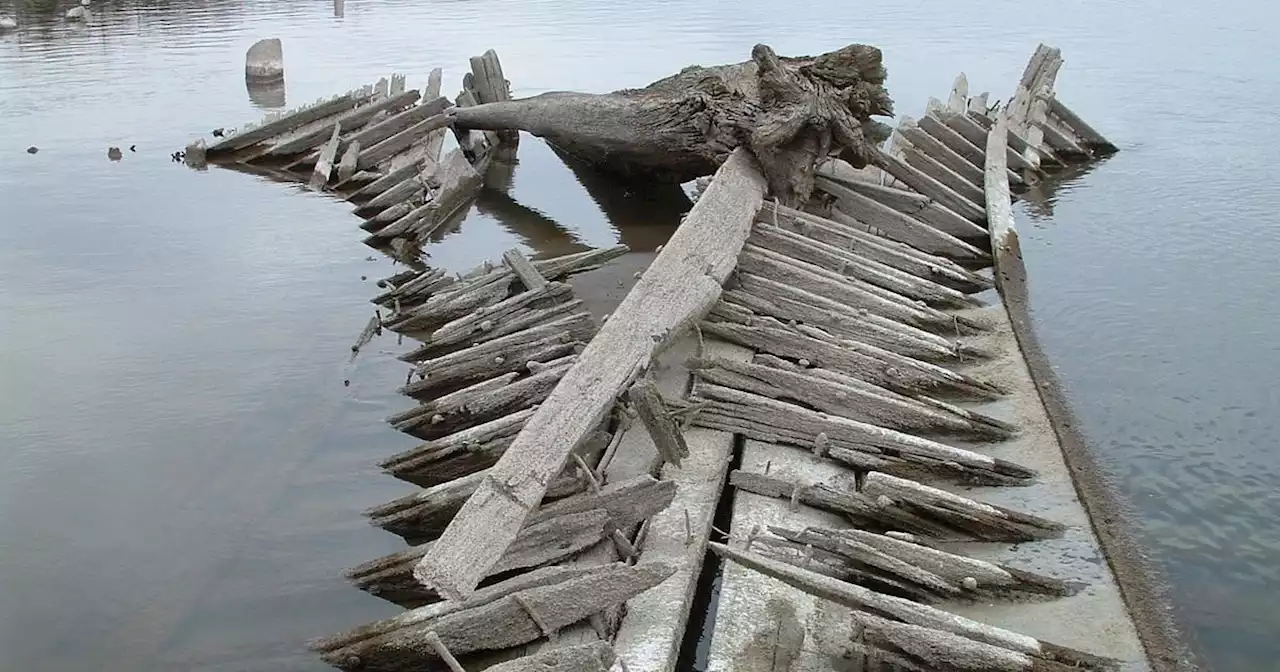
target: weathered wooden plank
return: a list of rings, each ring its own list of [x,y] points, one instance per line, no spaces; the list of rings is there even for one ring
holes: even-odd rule
[[[951,189],[974,204],[981,202],[981,191],[977,182],[959,174],[930,155],[923,152],[915,147],[905,149],[903,155],[907,164]]]
[[[449,107],[449,100],[443,96],[426,100],[411,108],[381,121],[344,140],[344,145],[358,140],[364,148],[372,148],[422,122],[440,115]]]
[[[518,249],[512,248],[503,253],[503,261],[512,270],[528,290],[534,290],[546,285],[547,281]]]
[[[640,549],[642,562],[658,561],[669,563],[677,568],[676,574],[669,580],[629,602],[627,612],[619,625],[615,643],[616,650],[631,671],[676,672],[681,648],[706,554],[706,544],[712,532],[713,521],[734,447],[735,437],[730,433],[691,427],[685,434],[691,452],[679,467],[669,464],[662,468],[663,483],[677,488],[672,503],[647,521]],[[712,340],[702,344],[707,354],[738,361],[750,355],[745,349]],[[688,376],[679,374],[676,387],[683,392]],[[685,345],[693,340],[692,336],[685,336]],[[659,383],[666,385],[670,379],[662,378]]]
[[[238,150],[257,144],[305,125],[354,108],[369,98],[368,97],[351,92],[260,125],[229,137],[207,148],[206,152],[210,155],[217,153]]]
[[[682,432],[670,413],[656,384],[651,379],[639,379],[628,389],[627,396],[657,449],[658,453],[665,462],[680,467],[682,460],[689,455],[689,449]]]
[[[926,196],[914,192],[851,178],[846,171],[853,169],[845,163],[837,160],[831,161],[819,168],[818,175],[864,195],[874,200],[927,223],[940,231],[962,239],[984,238],[987,234],[985,228],[960,216],[951,210],[942,206]]]
[[[965,291],[977,291],[993,286],[989,281],[946,258],[927,254],[905,244],[891,240],[845,223],[792,209],[769,202],[764,205],[758,221],[787,229],[813,239],[856,252],[863,256],[917,276],[941,282]]]
[[[560,561],[597,543],[606,536],[605,527],[609,520],[608,512],[601,508],[551,518],[532,523],[524,528],[492,571],[491,576],[516,570],[543,566]],[[412,569],[434,542],[427,542],[353,568],[346,573],[355,586],[381,598],[408,608],[412,608],[437,601],[441,597],[413,578]]]
[[[371,182],[355,192],[349,197],[352,199],[373,198],[401,184],[424,168],[424,164],[407,164]],[[348,144],[356,144],[355,140]]]
[[[967,138],[945,124],[938,118],[932,115],[926,115],[918,120],[919,129],[935,140],[941,143],[963,158],[980,171],[983,167],[985,145],[981,146],[976,145]]]
[[[967,357],[978,358],[988,355],[960,341],[950,342],[938,335],[870,313],[849,308],[841,303],[799,288],[754,276],[751,293],[738,290],[726,291],[722,301],[712,311],[709,318],[754,326],[760,316],[771,317],[787,323],[794,321],[823,329],[838,338],[859,340],[901,354],[926,361],[950,361]]]
[[[338,150],[341,128],[341,124],[335,124],[332,130],[332,134],[330,139],[321,150],[319,158],[315,166],[310,183],[312,190],[319,189],[329,181]]]
[[[620,392],[648,367],[655,353],[706,314],[718,298],[764,198],[765,182],[748,153],[741,149],[730,156],[673,237],[527,425],[485,481],[415,571],[415,575],[450,599],[460,599],[473,592],[477,583],[514,538],[530,510],[541,499],[551,475],[559,469],[570,450],[600,422]]]
[[[568,647],[551,649],[486,668],[486,672],[609,672],[617,658],[613,649],[606,641],[597,641]]]
[[[732,362],[721,360],[701,360],[693,363],[699,380],[772,398],[796,402],[821,412],[900,431],[918,434],[945,434],[999,440],[1011,435],[1011,427],[991,420],[946,411],[851,377],[823,377],[808,374],[810,370],[799,367],[793,369],[780,366],[781,361],[767,367],[764,362],[773,363],[769,358],[761,357],[755,362]]]
[[[1019,239],[1014,223],[1010,190],[1006,176],[1005,149],[1009,122],[1006,114],[1002,111],[997,118],[995,127],[989,135],[987,147],[987,165],[984,182],[986,207],[990,233],[996,284],[1003,292],[1002,281],[1010,270],[1021,268],[1022,260]]]
[[[341,124],[349,133],[361,128],[380,113],[409,106],[417,102],[421,95],[416,91],[409,91],[370,104],[361,106],[341,114],[334,119],[332,123]],[[330,127],[327,121],[325,125],[290,138],[283,139],[266,150],[266,155],[285,156],[313,150],[330,137]]]
[[[512,372],[496,379],[492,379],[427,402],[412,410],[412,414],[404,414],[394,425],[397,429],[423,439],[432,440],[460,431],[469,425],[488,422],[542,402],[546,398],[576,357],[569,356],[560,364],[539,370],[533,375],[512,381],[517,372]],[[494,380],[506,383],[495,387],[488,385]]]
[[[968,261],[986,259],[986,253],[961,239],[940,230],[926,223],[819,174],[815,183],[819,188],[837,198],[837,207],[852,217],[881,231],[888,238],[911,245],[926,253]],[[907,150],[906,153],[909,157],[914,150]]]
[[[1095,151],[1115,152],[1118,148],[1056,97],[1052,96],[1049,100],[1051,112],[1062,120],[1068,128],[1078,136]]]
[[[949,111],[955,113],[962,113],[965,109],[967,103],[969,88],[967,77],[964,72],[959,73],[954,81],[948,100],[946,108]]]
[[[582,575],[553,584],[522,589],[477,607],[467,607],[360,641],[348,647],[322,652],[322,659],[340,669],[364,672],[405,672],[422,669],[437,659],[433,648],[425,644],[426,634],[434,632],[454,655],[512,647],[555,634],[559,630],[630,598],[660,583],[673,573],[673,567],[660,563],[647,563],[634,566],[616,563],[593,568]]]
[[[439,185],[423,196],[422,204],[412,208],[386,227],[373,232],[372,239],[382,238],[387,239],[410,232],[421,238],[431,233],[459,209],[471,202],[482,182],[482,177],[467,159],[461,150],[455,149],[440,162],[436,172],[423,181]]]
[[[489,49],[482,56],[470,58],[470,65],[475,89],[475,93],[479,103],[489,103],[510,100],[510,95],[505,77],[498,56],[494,50]],[[517,142],[519,137],[519,132],[514,130],[505,130],[496,133],[496,137],[504,144],[511,144]]]
[[[1072,132],[1064,126],[1058,120],[1048,113],[1049,97],[1048,101],[1042,99],[1037,101],[1038,106],[1037,112],[1044,112],[1040,125],[1044,140],[1061,156],[1071,157],[1078,160],[1090,158],[1093,154],[1080,144]]]
[[[871,424],[807,409],[799,405],[712,384],[698,384],[696,399],[708,402],[693,419],[693,424],[719,429],[732,429],[757,440],[784,444],[821,452],[828,457],[861,470],[878,469],[900,471],[918,468],[945,477],[989,484],[1024,484],[1035,477],[1034,471],[1010,462]]]
[[[359,166],[363,169],[373,167],[391,158],[396,154],[407,149],[413,144],[421,140],[433,130],[444,128],[450,125],[451,121],[448,115],[441,113],[419,122],[399,133],[370,147],[361,153]]]
[[[787,231],[779,227],[757,226],[753,232],[750,241],[769,250],[811,263],[846,276],[855,278],[912,299],[925,302],[933,306],[962,307],[980,305],[980,301],[972,296],[935,282],[899,270],[861,256],[853,252]]]
[[[983,171],[971,161],[934,136],[927,132],[914,122],[903,131],[905,136],[916,148],[953,172],[968,182],[979,182]]]
[[[1047,661],[1060,663],[1068,669],[1075,667],[1092,670],[1116,669],[1117,661],[1061,646],[968,619],[933,607],[882,594],[790,565],[762,557],[758,554],[731,548],[723,544],[712,543],[712,550],[720,556],[783,582],[805,592],[851,608],[859,618],[865,618],[867,613],[883,614],[903,623],[936,632],[950,633],[968,640]],[[951,665],[961,658],[946,661]],[[1021,669],[1034,670],[1038,668],[1028,666]],[[1051,666],[1039,670],[1053,670]]]
[[[890,296],[855,278],[850,278],[818,266],[752,245],[744,250],[737,277],[743,290],[750,292],[757,277],[790,284],[856,309],[861,309],[904,324],[939,333],[974,333],[982,328],[948,313],[898,297]]]
[[[347,146],[342,155],[341,159],[337,168],[339,181],[344,182],[352,178],[356,171],[361,147],[359,142],[353,142]]]
[[[973,118],[966,114],[948,116],[944,122],[948,127],[955,131],[983,150],[983,159],[985,168],[985,150],[989,129],[977,123]],[[1014,150],[1012,146],[1006,146],[1007,164],[1009,170],[1035,170],[1034,166],[1022,157],[1020,153]]]
[[[930,176],[909,165],[905,161],[882,152],[878,152],[874,158],[875,163],[891,175],[917,191],[931,198],[960,215],[975,222],[982,222],[985,214],[966,198]]]
[[[1023,535],[1027,540],[1059,537],[1065,529],[1064,525],[1044,518],[985,503],[885,473],[873,472],[866,475],[860,491],[866,496],[906,505],[910,507],[941,514],[958,516],[971,521],[975,524],[996,529],[1004,529]]]

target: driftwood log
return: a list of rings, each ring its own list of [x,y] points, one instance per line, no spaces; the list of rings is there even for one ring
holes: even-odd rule
[[[816,57],[780,58],[768,45],[756,44],[748,62],[710,67],[693,66],[643,88],[603,94],[554,92],[528,98],[452,109],[455,127],[488,130],[519,129],[544,138],[556,147],[600,169],[629,177],[640,176],[657,181],[682,183],[714,172],[736,147],[743,146],[759,161],[771,192],[785,204],[803,203],[812,191],[816,167],[834,155],[862,168],[875,158],[875,146],[887,136],[887,128],[870,117],[892,114],[892,102],[883,86],[886,75],[879,48],[855,44]]]

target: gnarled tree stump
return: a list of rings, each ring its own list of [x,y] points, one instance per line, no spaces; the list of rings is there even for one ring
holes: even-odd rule
[[[872,148],[887,136],[887,128],[870,117],[892,114],[892,102],[883,86],[886,75],[879,48],[857,44],[815,57],[779,58],[769,46],[755,45],[750,62],[712,67],[693,66],[641,89],[602,94],[554,92],[528,98],[457,108],[451,112],[457,127],[484,130],[520,129],[544,138],[561,150],[583,159],[598,169],[626,176],[680,183],[713,173],[737,146],[746,146],[761,164],[772,194],[788,205],[803,202],[812,192],[815,168],[833,154],[860,168],[870,161]]]

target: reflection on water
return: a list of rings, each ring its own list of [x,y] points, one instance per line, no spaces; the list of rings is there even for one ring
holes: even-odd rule
[[[253,82],[246,78],[245,83],[249,99],[255,107],[265,110],[277,109],[286,107],[286,87],[284,81],[267,83]]]
[[[1273,593],[1280,582],[1280,472],[1272,449],[1278,426],[1269,374],[1276,361],[1273,265],[1280,251],[1266,149],[1280,139],[1271,118],[1280,94],[1267,68],[1278,48],[1263,28],[1276,19],[1270,5],[1234,0],[1172,11],[1149,0],[1044,6],[1029,16],[1023,3],[819,2],[778,22],[776,2],[556,3],[375,1],[200,0],[95,2],[92,20],[66,22],[54,1],[0,2],[0,13],[16,13],[21,26],[0,41],[0,383],[0,669],[321,670],[300,643],[398,610],[343,583],[340,570],[398,548],[396,537],[367,526],[359,511],[412,490],[375,469],[378,460],[413,444],[381,420],[410,403],[393,392],[405,374],[394,337],[379,337],[351,361],[349,346],[372,312],[373,281],[401,268],[365,247],[350,206],[259,174],[187,170],[169,154],[216,127],[240,124],[286,102],[244,89],[243,52],[259,38],[280,37],[286,46],[287,96],[295,105],[403,71],[419,87],[433,66],[445,67],[445,91],[454,91],[470,56],[496,46],[518,96],[559,89],[598,91],[643,85],[692,63],[739,62],[762,39],[784,54],[816,53],[861,39],[884,48],[892,93],[905,114],[947,89],[960,63],[975,86],[1002,98],[1039,40],[1060,46],[1068,61],[1058,88],[1073,107],[1124,147],[1121,153],[1067,185],[1044,185],[1024,200],[1037,222],[1025,246],[1042,336],[1105,463],[1139,510],[1151,549],[1175,581],[1174,597],[1218,670],[1269,670],[1280,649]],[[666,239],[690,204],[682,193],[611,182],[560,158],[542,142],[525,137],[517,159],[500,163],[470,213],[424,246],[428,263],[462,271],[514,245],[545,256],[623,242],[638,250],[615,270],[574,280],[576,290],[602,311],[626,291],[626,279]],[[134,147],[117,162],[102,160],[109,147]],[[1231,105],[1197,104],[1208,89]]]

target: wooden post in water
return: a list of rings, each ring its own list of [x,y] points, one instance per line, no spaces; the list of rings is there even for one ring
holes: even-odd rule
[[[767,184],[748,151],[739,148],[730,156],[672,239],[533,416],[415,570],[415,577],[451,600],[468,597],[515,538],[573,448],[594,430],[619,396],[650,365],[654,356],[709,311],[719,297],[763,201]]]

